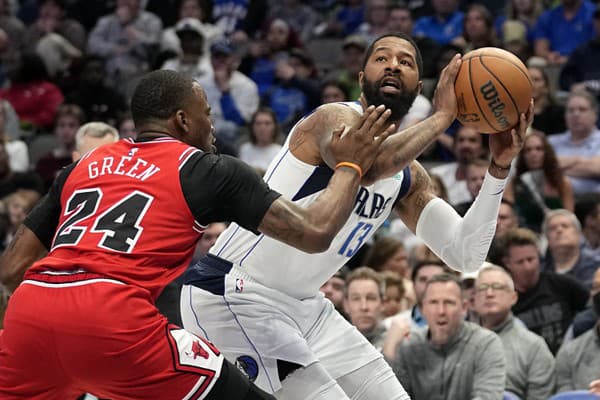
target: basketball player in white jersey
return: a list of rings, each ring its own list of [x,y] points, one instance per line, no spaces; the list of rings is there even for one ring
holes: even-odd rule
[[[320,294],[319,287],[355,254],[385,220],[392,210],[449,265],[457,270],[470,271],[478,269],[485,259],[495,228],[495,223],[510,164],[521,148],[525,131],[533,113],[522,115],[517,129],[490,136],[490,148],[493,159],[479,195],[463,219],[452,207],[434,195],[429,176],[415,158],[451,124],[457,113],[453,84],[461,62],[457,55],[442,73],[434,98],[435,112],[430,118],[387,139],[380,148],[376,161],[362,180],[353,213],[327,251],[317,254],[308,254],[261,235],[257,235],[233,224],[223,233],[207,255],[186,273],[181,302],[183,323],[186,328],[213,341],[230,361],[234,362],[260,387],[281,399],[320,399],[329,400],[352,399],[387,400],[409,398],[388,365],[370,343],[334,309],[333,305]],[[264,178],[271,187],[304,208],[325,188],[335,166],[329,154],[323,150],[332,131],[339,125],[352,126],[367,105],[384,105],[393,111],[387,121],[398,126],[421,88],[421,56],[414,42],[408,36],[392,34],[379,37],[367,50],[365,65],[359,76],[363,91],[361,102],[326,104],[299,121],[291,131],[284,147],[270,165]]]

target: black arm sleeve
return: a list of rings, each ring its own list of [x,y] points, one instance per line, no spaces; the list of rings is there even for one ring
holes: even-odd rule
[[[212,222],[229,221],[235,222],[254,233],[258,233],[257,229],[270,206],[281,195],[271,189],[251,167],[236,158],[224,155],[221,156],[207,153],[196,153],[189,159],[181,170],[180,176],[183,193],[190,209],[198,222],[204,225]]]
[[[64,168],[54,181],[48,193],[41,199],[27,216],[24,221],[24,225],[32,231],[44,245],[49,250],[57,227],[61,212],[60,196],[66,180],[72,170],[76,166],[76,162]]]

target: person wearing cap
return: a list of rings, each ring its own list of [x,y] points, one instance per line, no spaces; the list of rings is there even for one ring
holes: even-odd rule
[[[180,53],[177,57],[169,59],[162,65],[161,69],[167,69],[182,73],[191,77],[197,80],[209,73],[211,69],[210,59],[204,51],[206,41],[202,24],[197,18],[186,18],[179,21],[175,26],[174,31],[179,41]]]
[[[239,129],[247,124],[258,107],[260,101],[257,84],[244,74],[237,70],[238,60],[231,43],[225,39],[217,41],[211,45],[210,63],[212,67],[210,72],[197,80],[204,87],[208,102],[212,108],[211,114],[215,125],[216,135],[219,139],[233,143],[238,140]]]
[[[504,268],[489,263],[477,273],[474,286],[475,290],[475,309],[479,317],[480,325],[496,333],[502,341],[506,363],[506,390],[517,395],[522,399],[533,400],[546,400],[553,394],[554,384],[554,370],[555,360],[543,338],[528,330],[521,321],[516,320],[510,309],[517,301],[518,297],[511,276]]]
[[[202,4],[204,0],[184,0],[179,2],[178,18],[174,25],[163,30],[160,46],[161,53],[168,53],[180,55],[182,54],[180,39],[177,32],[181,25],[190,20],[195,20],[199,23],[197,25],[204,39],[204,44],[203,53],[208,56],[211,43],[224,35],[223,27],[205,21],[209,16],[203,8]]]
[[[362,36],[358,35],[350,35],[344,39],[342,46],[341,68],[333,71],[327,75],[326,79],[339,81],[347,87],[349,91],[350,99],[356,99],[360,96],[361,90],[358,79],[358,75],[362,68],[364,54],[367,48],[368,44]]]

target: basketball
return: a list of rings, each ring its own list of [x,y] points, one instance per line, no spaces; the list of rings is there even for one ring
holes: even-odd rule
[[[532,85],[527,68],[516,56],[505,50],[493,47],[486,47],[471,51],[464,55],[455,83],[455,92],[457,97],[458,111],[457,119],[464,125],[475,129],[482,133],[497,133],[513,128],[518,124],[520,114],[526,112],[529,106],[532,94]]]

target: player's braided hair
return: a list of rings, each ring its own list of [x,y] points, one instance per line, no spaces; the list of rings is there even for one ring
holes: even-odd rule
[[[192,79],[176,72],[167,70],[157,70],[146,75],[141,79],[134,92],[131,101],[131,110],[132,118],[136,127],[150,120],[162,120],[167,119],[183,106],[193,95],[192,87],[193,83]]]

